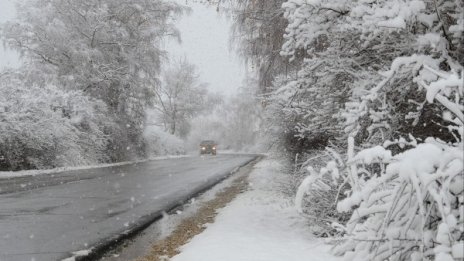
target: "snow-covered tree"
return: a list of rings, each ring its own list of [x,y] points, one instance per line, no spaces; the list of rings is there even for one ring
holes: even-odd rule
[[[138,105],[132,103],[152,101],[160,68],[160,61],[164,53],[158,46],[163,36],[177,33],[170,21],[172,14],[181,10],[175,4],[158,1],[148,1],[144,0],[132,1],[107,0],[103,1],[62,1],[50,0],[44,1],[28,0],[21,3],[18,9],[18,20],[3,25],[2,37],[6,44],[15,48],[28,58],[26,62],[35,63],[55,74],[64,88],[79,89],[104,100],[114,110],[129,113],[136,113]]]
[[[192,149],[197,149],[200,141],[211,139],[217,141],[220,149],[242,151],[256,149],[256,146],[259,142],[261,119],[261,105],[255,93],[256,91],[249,87],[241,88],[239,93],[231,97],[226,98],[222,104],[209,113],[204,114],[194,118],[191,123],[192,127],[188,137],[188,143]]]
[[[17,49],[23,56],[29,72],[27,76],[28,84],[46,85],[50,83],[63,90],[80,90],[85,95],[103,100],[108,108],[108,115],[117,124],[105,131],[117,142],[108,144],[108,150],[112,160],[121,160],[143,151],[142,136],[143,123],[146,106],[153,104],[160,70],[160,62],[164,54],[159,47],[160,40],[167,35],[175,35],[176,31],[171,23],[171,16],[182,11],[177,5],[160,1],[122,1],[114,0],[81,2],[77,1],[64,2],[52,0],[42,1],[28,0],[20,3],[17,20],[2,25],[2,38],[5,44]]]
[[[178,5],[158,0],[138,0],[134,1],[116,0],[65,1],[55,0],[27,0],[19,2],[17,20],[3,24],[1,28],[1,36],[4,43],[20,52],[26,65],[32,71],[48,77],[43,77],[45,84],[51,83],[63,90],[77,90],[88,96],[100,99],[108,106],[110,115],[117,115],[113,120],[119,125],[112,132],[118,142],[110,145],[109,149],[114,151],[113,160],[120,160],[128,157],[127,153],[137,153],[134,149],[143,146],[141,138],[146,107],[154,102],[161,62],[165,52],[160,48],[161,39],[166,36],[177,34],[171,18],[182,10]]]
[[[106,105],[101,101],[84,95],[82,91],[64,91],[51,84],[43,85],[24,83],[25,74],[16,72],[3,72],[0,79],[0,155],[4,159],[0,161],[0,169],[13,170],[32,168],[45,168],[94,164],[109,161],[109,158],[105,152],[110,141],[110,137],[105,133],[107,129],[115,127],[113,123],[107,119],[108,112]]]
[[[158,111],[159,121],[163,123],[165,130],[172,134],[185,138],[190,130],[190,121],[201,113],[213,110],[215,106],[221,102],[221,98],[214,94],[208,92],[206,84],[199,81],[199,76],[196,67],[184,58],[176,62],[172,67],[165,70],[159,91],[156,95],[156,102],[155,109]]]
[[[284,17],[284,13],[281,7],[285,0],[258,0],[254,1],[242,0],[232,1],[231,8],[233,12],[234,23],[231,38],[232,43],[235,45],[238,52],[257,75],[260,92],[269,92],[275,77],[282,73],[289,74],[294,71],[294,63],[291,63],[279,54],[284,40],[283,36],[288,23]]]

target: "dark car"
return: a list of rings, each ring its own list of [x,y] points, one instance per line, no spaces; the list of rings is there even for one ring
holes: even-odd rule
[[[205,140],[200,143],[200,154],[209,154],[216,155],[217,151],[216,153],[217,148],[217,144],[215,141],[211,140]]]

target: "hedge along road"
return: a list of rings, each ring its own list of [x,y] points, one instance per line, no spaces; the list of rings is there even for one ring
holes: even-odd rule
[[[0,261],[31,260],[60,260],[75,255],[91,253],[100,250],[123,236],[136,230],[159,217],[163,211],[167,210],[190,198],[197,193],[206,189],[227,176],[239,167],[244,165],[255,159],[256,155],[230,155],[225,155],[169,159],[119,166],[66,172],[43,176],[39,179],[32,177],[13,178],[2,184],[6,186],[20,182],[25,186],[18,186],[18,191],[3,192],[0,196]],[[37,179],[41,185],[33,186]],[[75,178],[65,178],[71,176]]]

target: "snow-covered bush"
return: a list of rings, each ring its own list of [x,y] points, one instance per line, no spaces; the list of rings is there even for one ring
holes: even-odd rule
[[[22,74],[6,72],[0,77],[0,155],[4,159],[0,161],[0,168],[11,170],[34,168],[47,168],[67,166],[86,165],[109,161],[106,152],[109,138],[105,133],[105,128],[111,128],[111,123],[107,122],[106,113],[106,107],[103,102],[85,96],[79,91],[63,91],[53,85],[40,86],[36,84],[29,85],[25,84]]]
[[[457,135],[456,130],[450,132],[446,119],[442,117],[443,107],[430,101],[423,82],[431,80],[439,76],[434,72],[440,71],[440,66],[448,66],[453,72],[460,71],[460,65],[446,62],[428,55],[415,55],[400,57],[394,60],[390,70],[380,73],[385,77],[376,84],[370,84],[370,88],[365,85],[359,85],[353,89],[353,94],[350,102],[346,103],[346,109],[343,115],[346,119],[345,131],[355,136],[358,143],[367,144],[377,144],[389,139],[398,139],[412,134],[414,137],[422,140],[430,136],[436,137],[446,141],[455,140],[453,135]],[[449,74],[451,71],[443,71],[444,75]]]
[[[162,130],[162,128],[152,125],[146,127],[143,134],[145,144],[146,153],[148,157],[163,155],[176,155],[185,154],[185,150],[184,141],[177,137]]]
[[[333,150],[329,149],[324,152],[316,150],[309,154],[304,162],[299,167],[300,171],[293,175],[293,179],[299,182],[295,190],[297,191],[296,198],[296,204],[298,211],[308,219],[310,225],[310,229],[315,235],[323,237],[330,236],[343,235],[345,231],[337,224],[344,224],[349,218],[350,213],[342,212],[338,212],[335,206],[337,201],[345,197],[344,193],[348,188],[345,182],[342,185],[343,179],[337,173],[338,169],[343,163],[341,156]],[[320,169],[319,173],[314,169]],[[330,163],[325,165],[325,161]]]
[[[297,194],[297,202],[304,205],[306,195],[312,196],[317,191],[329,191],[334,189],[326,183],[338,184],[340,191],[347,189],[337,206],[338,211],[352,214],[348,223],[336,225],[346,233],[345,241],[334,250],[338,254],[344,254],[347,260],[422,260],[426,259],[449,260],[461,258],[461,252],[453,252],[463,247],[463,138],[464,105],[463,74],[464,57],[462,48],[463,38],[464,4],[460,1],[378,1],[374,3],[367,1],[289,0],[283,5],[285,16],[289,21],[281,54],[291,59],[303,51],[308,55],[296,80],[284,85],[280,91],[291,93],[280,102],[301,117],[294,117],[296,129],[310,132],[311,128],[329,131],[333,117],[345,118],[344,131],[350,142],[347,159],[331,161],[318,172],[314,171],[303,182]],[[344,81],[346,90],[329,81],[339,71],[350,76]],[[343,105],[329,100],[339,92]],[[323,103],[328,101],[336,108],[335,112]],[[354,143],[362,150],[354,155]],[[317,124],[317,119],[322,119],[324,124]]]
[[[273,111],[269,117],[279,117],[282,125],[290,136],[286,139],[296,147],[286,146],[296,152],[301,154],[304,150],[322,148],[329,145],[329,142],[340,138],[343,132],[343,121],[339,113],[343,109],[349,95],[354,76],[350,73],[343,71],[343,66],[347,64],[341,60],[338,66],[333,66],[332,62],[327,58],[322,58],[306,59],[303,64],[303,68],[298,72],[296,79],[289,81],[282,86],[271,93],[269,99],[274,105],[268,108]]]
[[[458,147],[443,143],[430,137],[426,142],[393,157],[391,151],[378,147],[361,151],[351,160],[349,173],[354,182],[350,196],[337,204],[338,211],[352,211],[353,213],[346,225],[347,236],[342,244],[335,247],[335,253],[344,254],[347,260],[426,260],[430,259],[443,260],[451,260],[463,257],[456,253],[451,253],[453,248],[462,248],[463,227],[464,223],[462,210],[463,198],[463,150]],[[365,165],[379,164],[379,171],[368,171]]]
[[[341,176],[350,188],[347,198],[338,203],[337,210],[341,212],[353,212],[345,227],[346,236],[344,242],[334,248],[335,254],[344,254],[347,260],[450,260],[462,258],[464,215],[464,118],[463,93],[464,95],[463,69],[444,71],[422,63],[414,80],[422,90],[426,92],[426,102],[439,104],[443,108],[442,119],[448,123],[447,128],[456,140],[445,142],[432,136],[419,143],[411,134],[409,142],[403,138],[392,141],[360,151],[354,156],[354,139],[349,137],[348,158],[346,162],[331,162],[318,173],[312,173],[302,184],[297,195],[297,203],[314,185],[314,181],[319,181],[328,171],[334,180],[338,180]],[[394,156],[394,151],[390,150],[391,146],[398,146],[404,150]],[[392,71],[396,69],[399,61],[395,61],[392,66]],[[400,59],[404,61],[417,61],[414,59]]]
[[[321,144],[333,146],[338,152],[348,150],[348,155],[335,156],[318,172],[302,164],[307,177],[302,183],[296,197],[301,213],[315,213],[317,220],[335,221],[329,217],[334,213],[324,207],[324,203],[351,217],[348,221],[333,225],[345,236],[335,250],[336,254],[344,254],[347,260],[462,260],[464,245],[463,139],[464,103],[463,97],[464,35],[464,3],[460,0],[437,1],[433,0],[388,0],[366,1],[332,0],[287,0],[280,10],[261,1],[248,1],[249,6],[242,11],[260,8],[259,12],[246,13],[254,19],[244,20],[242,49],[248,47],[263,35],[276,33],[277,26],[271,29],[262,26],[263,21],[270,22],[282,15],[288,21],[280,54],[288,59],[284,71],[272,70],[273,63],[268,61],[266,70],[274,84],[263,93],[265,131],[271,136],[270,143],[277,144],[282,154],[292,161],[297,154],[303,162],[307,160],[305,153]],[[268,54],[251,49],[246,57],[254,61],[267,61]],[[280,39],[275,34],[267,39]],[[336,201],[317,204],[328,199]],[[350,146],[344,144],[348,138]]]
[[[455,253],[453,249],[462,249],[464,218],[464,174],[463,164],[464,150],[463,146],[464,134],[464,109],[463,102],[464,86],[463,67],[455,64],[450,64],[451,71],[439,70],[439,64],[429,60],[419,63],[415,57],[396,59],[386,76],[387,80],[401,65],[414,63],[419,69],[413,80],[426,94],[426,103],[436,103],[442,107],[442,120],[448,123],[444,126],[455,139],[446,142],[432,136],[419,143],[411,135],[411,142],[401,139],[384,143],[383,147],[379,146],[364,150],[348,161],[352,183],[352,194],[337,206],[340,211],[355,209],[351,218],[347,225],[347,232],[356,244],[347,243],[336,250],[343,252],[349,250],[345,255],[352,256],[353,260],[361,260],[361,255],[368,260],[383,260],[389,257],[395,260],[403,260],[407,259],[420,260],[428,259],[447,260],[462,258],[462,253]],[[403,147],[407,145],[411,148],[395,155],[387,148],[393,144]],[[363,165],[379,164],[375,171],[368,171]],[[368,97],[375,92],[370,92]]]
[[[365,102],[364,108],[356,108],[352,119],[358,129],[356,141],[360,143],[370,139],[373,144],[386,139],[395,139],[402,135],[414,134],[417,138],[425,138],[432,133],[437,137],[448,139],[439,135],[449,135],[446,130],[440,127],[441,119],[435,115],[441,111],[436,105],[424,103],[424,92],[418,92],[412,79],[420,68],[421,60],[433,60],[431,65],[449,66],[445,71],[453,67],[453,63],[463,64],[462,49],[458,49],[464,40],[461,28],[463,8],[462,1],[377,1],[375,5],[362,1],[329,1],[323,0],[309,1],[289,0],[283,6],[285,16],[289,21],[281,54],[293,59],[302,52],[306,53],[305,61],[296,78],[280,88],[284,91],[293,93],[279,103],[285,104],[295,115],[297,135],[309,136],[314,129],[321,129],[323,133],[335,132],[335,136],[342,133],[338,132],[340,114],[346,106],[352,108],[352,103],[346,103],[350,98],[356,100],[363,96],[370,100]],[[378,73],[389,69],[392,62],[401,63],[398,57],[413,57],[420,62],[400,65],[386,80]],[[382,85],[381,91],[370,97],[366,97],[366,92],[376,85]],[[432,120],[439,124],[429,124]]]

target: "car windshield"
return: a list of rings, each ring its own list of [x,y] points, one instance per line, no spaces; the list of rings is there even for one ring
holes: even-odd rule
[[[203,141],[199,144],[202,146],[211,145],[215,145],[216,143],[212,140],[207,140]]]

